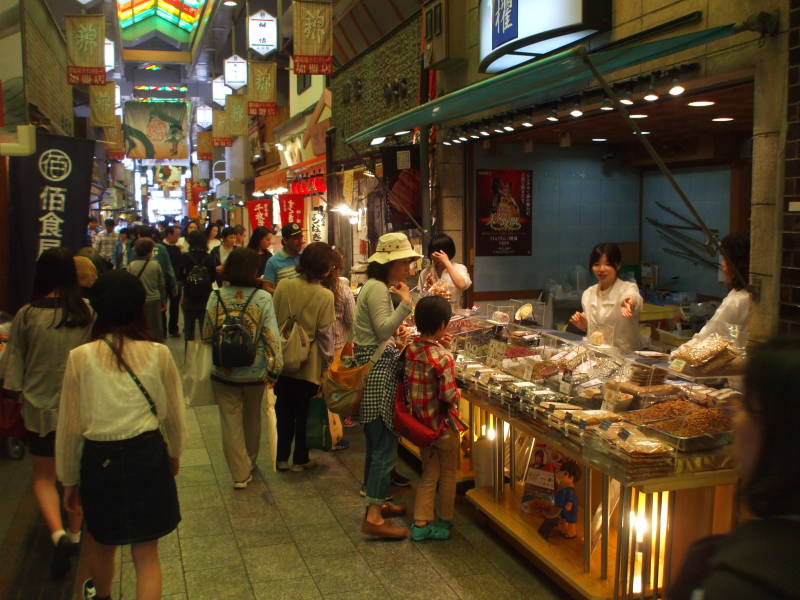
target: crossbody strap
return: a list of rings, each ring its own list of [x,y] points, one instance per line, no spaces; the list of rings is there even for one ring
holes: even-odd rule
[[[146,259],[145,263],[139,272],[136,276],[137,279],[140,279],[143,273],[147,267],[151,259],[149,258],[147,259]]]
[[[136,375],[122,357],[121,355],[107,339],[103,338],[103,340],[119,360],[147,401],[153,415],[157,417],[157,412],[155,404],[147,390]]]

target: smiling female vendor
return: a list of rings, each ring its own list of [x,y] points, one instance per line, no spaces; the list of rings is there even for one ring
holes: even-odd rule
[[[590,268],[599,282],[583,291],[582,302],[583,312],[575,312],[570,321],[573,325],[587,332],[587,337],[591,343],[611,345],[626,353],[639,349],[641,345],[641,339],[639,331],[639,313],[642,306],[642,301],[637,285],[617,278],[622,262],[621,251],[617,245],[612,243],[604,243],[594,246],[590,256]]]

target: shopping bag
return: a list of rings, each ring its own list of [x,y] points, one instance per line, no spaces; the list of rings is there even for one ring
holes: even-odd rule
[[[197,341],[189,341],[186,346],[184,380],[184,390],[188,406],[214,405],[215,401],[210,377],[212,362],[212,345]]]
[[[306,425],[306,443],[308,448],[326,451],[330,451],[334,445],[329,422],[327,406],[323,398],[316,396],[309,401],[309,408],[308,417]]]
[[[275,410],[276,398],[273,387],[265,386],[264,395],[262,406],[264,429],[267,436],[269,451],[270,462],[272,471],[276,471],[277,447],[277,441],[278,437],[277,430],[277,419]]]
[[[386,347],[387,341],[380,344],[372,356],[369,362],[363,365],[351,368],[345,366],[346,359],[353,356],[353,344],[349,342],[335,352],[333,361],[323,378],[321,386],[321,392],[328,409],[335,414],[347,417],[355,416],[359,410],[363,391],[369,373],[372,367],[381,357]]]

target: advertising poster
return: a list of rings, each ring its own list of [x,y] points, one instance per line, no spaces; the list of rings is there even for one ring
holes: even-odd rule
[[[143,102],[129,101],[124,104],[124,131],[127,157],[143,159],[188,159],[188,112],[186,102]]]
[[[532,172],[527,170],[478,170],[476,184],[476,256],[530,256],[532,251]]]
[[[387,193],[387,209],[386,213],[390,230],[395,231],[416,228],[421,224],[421,179],[419,167],[419,152],[417,146],[400,146],[381,149],[381,154]]]
[[[9,196],[12,200],[10,212],[11,251],[10,280],[15,283],[10,287],[12,311],[30,300],[36,261],[41,253],[50,248],[66,247],[74,253],[87,243],[87,225],[94,146],[94,141],[46,134],[40,131],[37,135],[37,151],[28,157],[11,157],[9,168],[10,177]]]

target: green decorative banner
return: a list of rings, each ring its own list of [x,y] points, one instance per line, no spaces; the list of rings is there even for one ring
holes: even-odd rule
[[[188,137],[189,129],[187,103],[153,102],[141,102],[131,101],[125,103],[123,128],[125,139],[126,154],[128,158],[184,159],[188,157]]]

